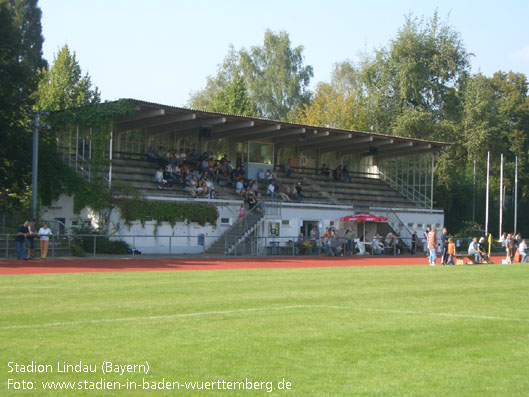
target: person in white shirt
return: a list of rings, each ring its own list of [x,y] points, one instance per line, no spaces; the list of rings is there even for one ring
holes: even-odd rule
[[[49,242],[49,236],[52,235],[52,231],[48,228],[48,224],[44,223],[42,227],[39,229],[38,234],[40,237],[40,247],[41,259],[45,260],[47,257],[48,248]]]
[[[528,255],[527,250],[527,246],[526,241],[527,240],[523,239],[520,244],[518,248],[519,249],[520,259],[521,262],[527,262],[527,257]]]
[[[276,196],[277,198],[275,191],[275,187],[273,183],[271,181],[270,184],[268,186],[267,191],[270,196],[271,200],[275,200]]]
[[[470,244],[468,250],[468,254],[473,254],[475,257],[475,263],[478,264],[480,263],[481,259],[481,255],[479,252],[478,245],[478,241],[477,237],[474,237],[472,242]]]
[[[155,175],[155,180],[158,184],[158,188],[160,189],[164,188],[167,182],[167,180],[163,178],[163,168],[160,167],[156,172]]]

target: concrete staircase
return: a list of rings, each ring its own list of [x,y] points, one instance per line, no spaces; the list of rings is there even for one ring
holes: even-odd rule
[[[223,234],[205,253],[215,255],[222,254],[231,254],[236,252],[238,245],[242,243],[247,237],[258,228],[264,218],[262,213],[258,211],[256,206],[256,208],[245,215],[246,216],[227,230]]]

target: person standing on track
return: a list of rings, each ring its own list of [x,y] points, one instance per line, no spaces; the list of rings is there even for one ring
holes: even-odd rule
[[[427,245],[428,243],[429,255],[429,265],[431,266],[435,266],[437,251],[437,230],[438,229],[434,228],[428,233]]]
[[[449,236],[446,227],[444,227],[442,231],[441,241],[442,245],[442,249],[441,260],[442,265],[446,265],[448,260],[448,244]]]

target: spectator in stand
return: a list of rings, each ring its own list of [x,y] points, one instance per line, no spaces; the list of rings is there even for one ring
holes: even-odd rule
[[[236,184],[235,191],[240,197],[241,198],[243,198],[245,196],[245,192],[243,182],[241,179],[239,179]]]
[[[333,172],[333,178],[336,180],[341,181],[343,177],[343,172],[342,165],[338,165]]]
[[[196,152],[196,149],[193,149],[190,154],[188,158],[188,160],[190,163],[192,167],[197,168],[198,164],[198,156]]]
[[[481,257],[478,246],[478,241],[477,237],[474,237],[472,241],[469,245],[468,252],[469,255],[474,255],[476,264],[479,264],[481,260]]]
[[[291,201],[291,200],[288,194],[289,193],[287,188],[285,184],[280,184],[278,192],[280,198],[284,201]]]
[[[290,188],[290,197],[291,199],[299,202],[301,199],[301,197],[299,195],[296,184],[292,184]]]
[[[183,148],[180,150],[179,159],[180,165],[187,164],[187,155],[184,149]]]
[[[265,169],[260,169],[257,176],[257,180],[262,183],[264,183],[265,182],[266,174],[264,170]]]
[[[39,228],[38,234],[40,237],[40,249],[41,259],[44,260],[47,258],[48,249],[49,243],[49,236],[52,235],[52,231],[48,228],[48,224],[44,223],[40,229]]]
[[[515,235],[513,234],[508,234],[507,237],[507,249],[508,263],[510,264],[514,263],[514,258],[517,247]]]
[[[333,172],[330,168],[325,165],[327,164],[323,164],[321,168],[321,172],[322,174],[327,176],[329,180],[333,181]]]
[[[167,180],[166,181],[166,187],[171,188],[174,183],[175,179],[173,175],[173,169],[170,163],[165,168],[163,174],[163,179]]]
[[[287,175],[287,177],[290,177],[293,173],[292,169],[291,168],[291,160],[292,159],[288,158],[284,165],[284,170]]]
[[[167,181],[168,180],[164,179],[164,169],[165,168],[161,167],[156,171],[154,179],[156,183],[157,182],[158,183],[158,187],[160,190],[166,187]]]
[[[256,195],[253,191],[249,193],[248,200],[247,199],[248,205],[250,210],[254,210],[253,209],[257,204]]]
[[[347,167],[345,164],[342,169],[342,170],[344,181],[348,182],[352,182],[352,179],[347,169]]]
[[[275,186],[273,182],[271,180],[267,188],[267,192],[269,195],[271,200],[275,200],[277,196],[275,192]]]

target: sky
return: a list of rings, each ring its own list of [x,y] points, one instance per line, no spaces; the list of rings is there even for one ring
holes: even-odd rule
[[[204,87],[208,75],[213,75],[232,44],[237,49],[262,45],[266,29],[288,32],[292,46],[303,45],[306,65],[312,65],[314,69],[311,87],[322,81],[329,81],[334,63],[347,60],[359,61],[359,55],[387,45],[403,25],[406,15],[430,18],[437,9],[440,17],[459,32],[468,52],[472,53],[472,71],[490,75],[499,70],[520,72],[529,76],[529,0],[492,1],[488,0],[403,1],[305,0],[54,0],[39,0],[43,15],[44,57],[51,63],[60,47],[66,44],[74,51],[83,71],[89,74],[93,83],[101,90],[103,100],[132,98],[175,106],[185,106],[191,93]]]

